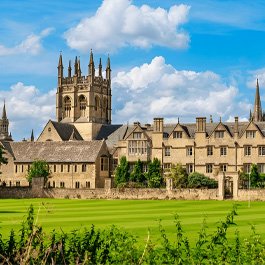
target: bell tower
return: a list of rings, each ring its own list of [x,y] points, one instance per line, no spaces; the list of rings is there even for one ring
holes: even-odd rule
[[[6,110],[5,101],[4,103],[2,113],[2,119],[0,119],[0,140],[12,141],[12,139],[11,132],[9,135],[9,121],[7,117]]]
[[[95,74],[95,69],[94,56],[91,49],[89,56],[88,72],[88,76],[82,75],[80,58],[75,57],[74,70],[74,74],[72,77],[72,72],[71,61],[69,61],[68,71],[68,75],[64,78],[63,68],[63,59],[61,53],[59,57],[58,68],[58,83],[56,97],[56,116],[58,122],[74,124],[80,131],[81,126],[83,132],[86,123],[88,128],[92,128],[93,133],[91,133],[93,138],[95,134],[103,124],[111,124],[111,78],[110,57],[107,58],[106,77],[104,78],[102,74],[102,66],[101,57],[99,60],[98,75]]]

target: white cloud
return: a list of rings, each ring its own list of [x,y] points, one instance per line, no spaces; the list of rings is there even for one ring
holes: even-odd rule
[[[189,42],[189,35],[181,27],[187,20],[190,7],[184,4],[171,6],[168,11],[162,8],[153,8],[147,5],[143,5],[140,7],[133,5],[131,0],[104,0],[102,4],[97,11],[95,15],[81,20],[78,25],[65,32],[65,36],[68,45],[72,48],[86,52],[92,47],[95,51],[105,52],[114,51],[117,49],[128,45],[143,48],[148,48],[154,45],[169,47],[177,49],[187,47]]]
[[[250,75],[247,82],[247,86],[250,88],[255,88],[256,86],[256,80],[258,77],[259,83],[259,87],[262,88],[260,89],[265,88],[265,68],[260,68],[262,69],[253,70],[255,71],[250,71]]]
[[[237,101],[238,90],[235,86],[226,84],[219,75],[211,71],[199,72],[183,70],[179,71],[172,66],[165,63],[165,59],[160,56],[155,58],[150,62],[133,68],[127,72],[120,72],[112,79],[113,95],[113,103],[116,107],[113,114],[115,122],[122,122],[139,120],[145,122],[150,122],[153,118],[158,116],[167,118],[169,120],[177,120],[177,117],[181,117],[187,121],[194,121],[196,116],[207,116],[212,115],[215,117],[222,116],[225,120],[231,115],[240,116],[242,119],[247,117],[249,110],[250,104]]]
[[[55,115],[55,97],[56,89],[51,90],[46,93],[41,93],[35,86],[31,85],[26,85],[21,82],[18,82],[10,87],[10,89],[8,90],[1,91],[0,98],[0,102],[6,102],[7,115],[9,120],[11,124],[10,128],[16,140],[20,140],[24,137],[29,137],[31,129],[35,129],[35,137],[41,131],[43,126],[49,119],[53,119]]]
[[[28,35],[24,41],[13,47],[7,47],[5,46],[0,44],[0,56],[14,55],[17,54],[30,54],[34,55],[39,54],[42,49],[41,40],[49,35],[53,30],[53,28],[47,28],[42,31],[41,31],[39,35],[33,34]]]

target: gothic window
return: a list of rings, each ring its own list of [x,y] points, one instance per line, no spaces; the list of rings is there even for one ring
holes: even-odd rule
[[[100,108],[100,100],[98,96],[96,96],[95,99],[95,111],[98,111]]]
[[[108,171],[109,167],[108,164],[109,166],[109,161],[108,157],[101,157],[101,171]]]
[[[86,97],[85,99],[84,95],[80,95],[79,100],[80,112],[82,117],[86,116],[85,115],[86,105]]]
[[[107,118],[107,98],[104,98],[103,103],[103,110]]]
[[[67,95],[64,99],[64,105],[65,117],[70,117],[71,111],[71,100]]]

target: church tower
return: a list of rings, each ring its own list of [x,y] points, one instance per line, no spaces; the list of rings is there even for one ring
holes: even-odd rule
[[[0,140],[12,141],[11,132],[9,135],[9,120],[7,118],[5,103],[4,101],[4,103],[2,113],[2,119],[0,119]]]
[[[263,117],[261,104],[259,88],[259,83],[257,78],[256,86],[256,90],[255,99],[254,108],[252,116],[252,120],[255,122],[258,122],[263,121]]]
[[[88,71],[88,76],[82,75],[80,60],[76,56],[74,66],[74,74],[72,75],[71,61],[69,62],[68,71],[68,75],[64,78],[62,53],[59,57],[58,70],[58,84],[56,96],[56,116],[58,122],[73,124],[78,130],[86,134],[85,139],[93,139],[100,127],[105,124],[111,124],[111,77],[110,58],[107,59],[106,74],[106,78],[103,77],[102,72],[102,68],[101,57],[99,61],[98,75],[95,74],[95,66],[93,53],[91,49],[89,58]],[[91,131],[85,133],[85,130]]]

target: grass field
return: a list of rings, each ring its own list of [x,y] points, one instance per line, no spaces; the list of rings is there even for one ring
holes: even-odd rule
[[[90,227],[92,223],[98,228],[105,228],[113,224],[132,233],[139,238],[140,242],[144,242],[149,227],[151,232],[151,239],[154,241],[159,237],[158,220],[162,219],[162,225],[173,238],[174,228],[174,215],[178,214],[184,230],[190,241],[194,242],[198,235],[204,217],[207,219],[208,231],[213,231],[218,221],[223,220],[228,212],[232,209],[234,202],[230,201],[164,201],[152,200],[148,201],[116,200],[80,200],[38,199],[27,199],[11,200],[7,200],[0,200],[0,232],[6,239],[11,228],[18,231],[21,223],[25,218],[27,210],[30,204],[34,204],[35,214],[39,211],[38,216],[38,224],[42,225],[45,231],[49,232],[54,229],[61,231],[68,232],[83,226]],[[229,237],[233,236],[235,230],[240,230],[240,237],[247,237],[250,233],[251,224],[255,225],[257,231],[265,238],[265,202],[251,202],[250,209],[247,202],[238,202],[238,215],[235,219],[236,224],[229,231]]]

